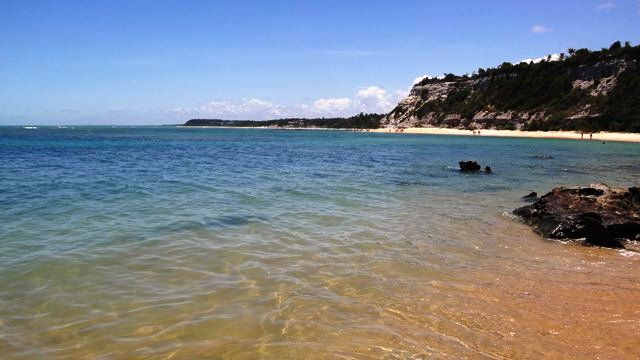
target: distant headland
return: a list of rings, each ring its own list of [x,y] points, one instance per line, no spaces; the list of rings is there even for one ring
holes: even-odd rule
[[[352,117],[340,118],[315,118],[311,119],[301,118],[288,118],[262,121],[242,120],[201,119],[192,119],[186,122],[183,126],[190,126],[201,127],[205,126],[216,127],[257,127],[288,128],[319,128],[342,129],[374,129],[380,127],[381,119],[386,115],[380,114],[367,114],[361,113]]]

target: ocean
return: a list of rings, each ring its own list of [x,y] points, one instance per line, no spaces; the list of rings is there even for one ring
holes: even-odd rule
[[[617,358],[640,356],[636,335],[640,330],[640,256],[635,252],[595,248],[544,240],[509,214],[531,190],[543,194],[557,186],[604,182],[614,186],[640,186],[640,144],[590,141],[395,134],[337,131],[158,127],[0,127],[0,357],[10,359],[255,358],[373,359],[586,357]],[[459,160],[475,160],[494,169],[491,175],[459,173]]]

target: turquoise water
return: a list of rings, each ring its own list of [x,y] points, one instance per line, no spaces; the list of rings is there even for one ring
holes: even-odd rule
[[[616,272],[639,269],[635,257],[608,250],[582,248],[546,242],[507,215],[529,191],[545,192],[558,185],[587,184],[598,181],[621,186],[640,186],[640,145],[631,143],[359,133],[336,131],[295,131],[252,129],[193,129],[166,127],[115,128],[107,127],[46,128],[31,129],[3,127],[0,131],[0,352],[10,358],[171,358],[221,357],[226,358],[337,358],[448,356],[461,355],[474,357],[531,356],[545,347],[550,351],[577,351],[570,343],[526,332],[530,346],[513,347],[522,331],[509,331],[507,317],[523,319],[533,330],[550,319],[537,317],[542,306],[566,314],[564,305],[546,301],[508,310],[488,300],[510,293],[493,280],[495,274],[513,274],[508,289],[527,284],[513,272],[524,271],[532,280],[565,274],[568,288],[577,287],[574,302],[589,314],[588,294],[599,290],[613,302],[638,295],[638,278],[625,275],[614,291],[608,285]],[[457,171],[457,161],[468,159],[493,167],[493,175],[464,175]],[[627,356],[637,349],[604,341],[619,355]],[[626,331],[637,319],[632,316],[611,332]],[[600,275],[586,289],[581,280],[596,273]],[[591,338],[574,326],[570,332]]]

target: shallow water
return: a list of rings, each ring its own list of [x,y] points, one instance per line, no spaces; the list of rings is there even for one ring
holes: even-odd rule
[[[507,213],[523,204],[519,197],[531,191],[546,192],[554,186],[602,181],[619,186],[639,185],[640,145],[562,140],[489,138],[249,129],[121,128],[93,127],[24,129],[0,127],[0,354],[7,358],[93,358],[114,359],[147,358],[327,358],[559,358],[639,358],[637,335],[640,331],[640,256],[634,252],[582,247],[543,240]],[[495,169],[492,175],[463,175],[456,171],[457,160],[474,159]]]

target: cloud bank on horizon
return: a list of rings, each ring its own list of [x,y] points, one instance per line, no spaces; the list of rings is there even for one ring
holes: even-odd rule
[[[299,117],[307,118],[326,117],[342,117],[349,116],[359,113],[386,113],[393,109],[399,100],[406,96],[408,92],[399,90],[394,93],[390,93],[378,86],[370,86],[359,89],[353,97],[333,98],[320,98],[309,104],[284,105],[256,98],[237,100],[218,100],[192,107],[178,107],[167,112],[179,118],[209,118],[235,120],[263,120]]]

